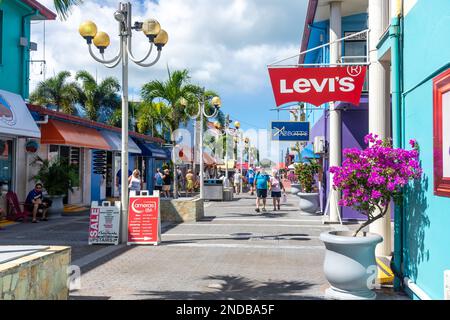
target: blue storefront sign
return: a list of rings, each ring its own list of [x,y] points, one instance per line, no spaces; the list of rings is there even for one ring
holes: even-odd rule
[[[273,121],[271,125],[272,135],[272,140],[281,141],[309,141],[310,126],[310,122],[304,122],[282,121]]]

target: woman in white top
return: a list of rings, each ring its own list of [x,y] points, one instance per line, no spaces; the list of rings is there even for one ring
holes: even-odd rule
[[[275,171],[274,170],[273,175],[270,179],[270,184],[271,196],[273,200],[274,211],[279,210],[280,210],[281,191],[285,192],[285,189],[278,174],[279,173]]]
[[[129,190],[136,191],[141,191],[142,187],[142,180],[140,177],[140,171],[137,169],[135,169],[132,173],[132,174],[128,179],[129,186]]]

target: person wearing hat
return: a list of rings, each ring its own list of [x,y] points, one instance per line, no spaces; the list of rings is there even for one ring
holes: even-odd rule
[[[250,189],[251,195],[254,195],[254,186],[255,172],[253,168],[254,167],[250,167],[248,171],[247,172],[246,177],[247,181],[250,186]]]
[[[195,183],[194,178],[195,180],[195,177],[192,170],[190,168],[187,172],[186,177],[186,196],[189,197],[189,194],[194,192]]]

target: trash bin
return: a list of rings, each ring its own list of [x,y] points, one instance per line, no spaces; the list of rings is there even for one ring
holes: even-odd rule
[[[223,201],[223,192],[224,190],[223,181],[219,179],[209,179],[204,181],[204,192],[203,197],[204,195],[204,200],[218,200]]]

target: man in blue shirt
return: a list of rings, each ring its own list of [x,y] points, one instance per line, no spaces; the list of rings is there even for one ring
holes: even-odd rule
[[[118,188],[119,194],[120,196],[121,194],[121,168],[120,168],[117,173],[116,176],[116,187]],[[129,168],[128,170],[128,176],[129,178],[132,174],[132,172]]]
[[[255,211],[259,213],[260,211],[259,206],[260,208],[260,199],[264,200],[263,201],[263,207],[262,211],[266,213],[266,207],[265,209],[266,203],[267,193],[268,187],[268,183],[270,179],[269,175],[259,169],[255,177],[254,182],[254,186],[256,187],[257,195],[256,203],[256,207]]]
[[[254,184],[255,172],[251,166],[247,172],[246,177],[247,181],[250,186],[251,195],[255,194],[254,193]]]
[[[36,217],[38,210],[43,212],[42,213],[42,221],[47,221],[46,214],[49,206],[47,202],[45,201],[44,201],[42,192],[43,186],[41,183],[37,183],[34,189],[30,191],[25,201],[25,205],[28,210],[33,212],[32,213],[33,217],[31,222],[35,223],[37,222]]]

